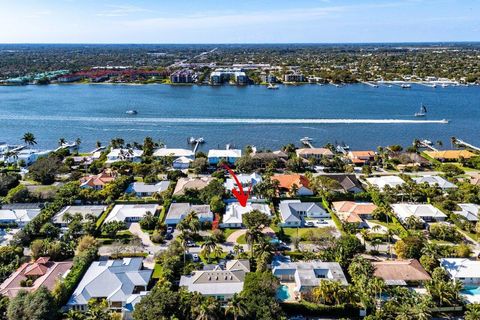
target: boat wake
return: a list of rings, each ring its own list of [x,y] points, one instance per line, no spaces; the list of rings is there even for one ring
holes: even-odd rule
[[[194,123],[213,124],[446,124],[449,120],[427,120],[423,119],[419,120],[393,119],[341,119],[329,118],[331,119],[320,118],[308,119],[310,118],[296,119],[290,118],[286,119],[266,118],[186,118],[170,117],[158,118],[154,117],[148,118],[129,118],[92,117],[74,116],[70,117],[66,116],[60,116],[12,115],[0,115],[0,120],[39,121],[62,121],[66,122],[70,121],[79,122],[127,123],[177,123],[196,124]]]

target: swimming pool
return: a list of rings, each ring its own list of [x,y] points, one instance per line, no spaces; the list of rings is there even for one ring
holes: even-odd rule
[[[285,285],[281,285],[277,290],[276,295],[278,300],[283,301],[288,300],[290,297],[290,295],[288,291],[288,287]]]
[[[468,295],[476,296],[480,296],[480,287],[476,286],[465,286],[461,293]]]

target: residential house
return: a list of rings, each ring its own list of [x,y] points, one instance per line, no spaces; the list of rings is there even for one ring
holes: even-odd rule
[[[374,151],[368,150],[366,151],[349,151],[347,155],[348,159],[355,165],[359,165],[361,166],[367,164],[375,160],[374,159],[376,154]]]
[[[236,160],[240,158],[242,155],[242,150],[238,149],[229,149],[223,150],[215,149],[211,149],[208,153],[208,161],[210,165],[215,165],[219,163],[219,162],[223,160],[225,161],[229,164],[234,164]]]
[[[245,213],[248,213],[254,210],[257,210],[265,214],[271,218],[271,211],[268,205],[263,203],[255,203],[247,202],[245,207],[241,206],[238,202],[234,202],[227,205],[225,214],[224,215],[220,226],[223,228],[239,228],[243,227],[243,222],[242,218]]]
[[[379,176],[381,177],[376,177],[366,178],[366,180],[370,185],[375,187],[379,189],[381,191],[383,191],[386,186],[390,187],[391,188],[395,188],[404,184],[406,182],[398,176]]]
[[[41,209],[0,209],[0,224],[5,225],[15,224],[21,228],[33,219],[40,213]]]
[[[367,220],[372,219],[372,213],[377,207],[375,204],[368,202],[338,201],[332,203],[333,209],[339,218],[342,222],[359,224],[360,227],[368,228],[368,224],[364,221]]]
[[[447,217],[444,213],[432,205],[430,204],[415,204],[399,203],[397,204],[392,204],[391,206],[394,212],[401,221],[405,222],[409,216],[415,216],[420,219],[420,221],[428,223],[429,222],[433,222],[444,221]]]
[[[311,158],[317,159],[318,160],[324,158],[333,158],[334,154],[333,153],[330,149],[324,148],[301,148],[296,150],[296,152],[297,156],[307,160]]]
[[[177,158],[173,161],[172,166],[174,169],[181,170],[188,169],[193,161],[191,158],[183,157],[184,156]]]
[[[88,302],[92,299],[105,299],[110,309],[120,311],[132,302],[132,298],[137,298],[137,295],[147,291],[147,287],[153,272],[153,270],[143,268],[143,258],[138,257],[134,258],[126,258],[115,260],[94,261],[90,266],[79,283],[66,305],[67,308],[79,311],[88,311]]]
[[[262,182],[262,178],[259,174],[255,173],[251,173],[253,174],[237,174],[236,176],[242,187],[246,190],[251,186],[253,187],[256,183]],[[231,178],[227,178],[225,183],[224,184],[225,189],[230,192],[234,189],[238,189],[239,185],[238,187],[235,179]]]
[[[322,176],[335,180],[339,183],[339,188],[332,191],[334,191],[352,193],[357,193],[362,192],[364,191],[361,184],[358,180],[354,174],[324,174],[326,175],[322,175]]]
[[[464,258],[441,258],[440,261],[440,266],[444,268],[452,279],[456,281],[461,281],[465,286],[472,285],[480,286],[480,261],[476,260],[472,260]]]
[[[80,188],[92,188],[90,189],[100,190],[104,188],[106,184],[107,184],[115,180],[117,176],[115,172],[108,170],[100,173],[96,175],[91,175],[83,177],[80,180]]]
[[[279,209],[281,220],[280,226],[285,227],[299,227],[304,225],[306,218],[313,218],[326,219],[331,218],[330,214],[326,211],[324,207],[320,204],[312,202],[302,202],[299,200],[282,200],[279,205]]]
[[[185,194],[185,191],[189,189],[200,190],[206,187],[209,183],[215,179],[216,178],[210,177],[198,177],[196,178],[181,178],[177,181],[173,194],[173,196],[180,196]]]
[[[193,151],[189,149],[173,148],[168,148],[164,147],[166,148],[160,148],[155,150],[153,154],[154,157],[159,158],[172,158],[173,160],[177,159],[181,157],[185,157],[190,159],[194,159],[195,155]]]
[[[475,223],[479,221],[480,205],[476,204],[468,203],[464,203],[460,204],[457,204],[460,209],[462,210],[458,211],[454,211],[454,213],[461,216],[468,221],[472,222],[476,222]]]
[[[170,182],[171,181],[161,181],[155,184],[149,184],[142,182],[134,182],[129,185],[126,191],[126,193],[131,194],[135,194],[137,198],[138,197],[150,197],[155,193],[161,193],[167,190],[169,186]]]
[[[141,220],[145,216],[148,211],[153,215],[155,215],[158,208],[156,204],[133,204],[127,205],[119,204],[114,206],[112,210],[105,219],[105,223],[113,221],[120,221],[128,223],[131,222],[137,222]]]
[[[318,260],[308,261],[291,262],[287,259],[275,259],[272,263],[272,273],[279,279],[282,284],[286,285],[291,293],[290,295],[296,298],[300,298],[303,294],[308,293],[313,289],[318,287],[321,281],[337,281],[346,287],[348,284],[347,280],[339,263],[335,262],[323,262]]]
[[[476,156],[477,155],[467,150],[443,150],[441,151],[425,151],[425,154],[430,157],[436,160],[443,161],[458,161],[462,158],[465,159],[469,159]]]
[[[398,286],[422,286],[426,281],[431,280],[430,276],[416,259],[409,259],[407,260],[393,260],[372,262],[374,269],[374,276],[383,279],[387,285]]]
[[[192,211],[196,212],[199,219],[201,223],[209,222],[213,222],[213,214],[210,209],[210,205],[194,205],[187,203],[172,203],[168,211],[167,215],[165,219],[165,225],[176,225],[182,221],[188,213]]]
[[[41,286],[45,286],[47,289],[52,290],[58,280],[60,280],[68,273],[72,266],[72,261],[55,262],[51,261],[49,257],[39,257],[36,261],[23,264],[0,285],[0,295],[6,296],[10,298],[15,297],[20,290],[24,290],[30,292],[37,290]],[[28,286],[24,285],[27,281],[31,281],[32,284]]]
[[[298,174],[285,174],[281,175],[275,175],[271,177],[272,181],[278,181],[279,185],[280,192],[291,192],[294,185],[297,190],[296,195],[299,196],[310,196],[314,194],[312,190],[309,187],[309,180],[305,176]]]
[[[217,265],[213,270],[207,270],[195,271],[190,275],[181,276],[179,286],[190,292],[197,292],[204,296],[213,297],[221,301],[226,301],[232,298],[234,294],[238,294],[242,291],[246,274],[250,272],[250,261],[246,260],[231,260],[227,261],[224,269]]]
[[[107,155],[107,159],[105,163],[107,163],[107,164],[116,162],[121,161],[126,161],[138,163],[141,162],[141,158],[143,154],[143,150],[135,149],[116,148],[118,149],[112,149]]]
[[[437,186],[443,190],[449,190],[457,188],[458,187],[454,184],[439,176],[426,175],[417,178],[413,178],[413,181],[418,184],[421,184],[426,183],[431,186]]]
[[[78,214],[82,215],[82,220],[85,220],[88,216],[92,216],[98,219],[102,213],[106,210],[106,206],[100,205],[87,205],[85,206],[67,206],[63,208],[57,213],[56,213],[52,219],[53,223],[63,228],[67,228],[69,221],[65,220],[65,216],[69,215],[72,217]]]
[[[394,160],[400,163],[395,167],[399,170],[404,170],[408,167],[417,168],[427,167],[431,164],[429,161],[420,155],[414,152],[389,152],[388,156],[390,160]]]
[[[36,162],[39,158],[43,157],[47,157],[52,151],[53,150],[38,150],[32,149],[26,148],[28,149],[17,149],[14,153],[13,151],[9,157],[4,157],[5,162],[10,164],[14,163],[18,163],[20,161],[24,161],[26,166],[29,166]]]

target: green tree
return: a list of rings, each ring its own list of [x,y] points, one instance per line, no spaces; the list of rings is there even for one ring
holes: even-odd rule
[[[29,132],[26,132],[23,136],[21,140],[23,140],[25,144],[26,144],[30,147],[36,144],[37,144],[36,139],[33,133]]]
[[[248,312],[244,302],[244,299],[239,295],[235,293],[228,303],[225,309],[225,315],[229,315],[230,314],[233,316],[234,320],[236,320],[240,317],[242,317],[246,316],[247,312]]]
[[[19,292],[16,297],[11,300],[7,312],[7,316],[9,320],[45,320],[56,319],[56,308],[52,308],[55,304],[52,296],[49,290],[46,287],[42,286],[34,292],[29,293],[22,291]]]
[[[276,299],[276,292],[279,286],[279,280],[269,272],[252,272],[246,274],[243,290],[240,295],[244,300],[246,310],[246,314],[245,318],[250,319],[264,320],[279,319],[284,315]]]

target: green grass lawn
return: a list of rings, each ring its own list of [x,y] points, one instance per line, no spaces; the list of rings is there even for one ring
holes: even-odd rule
[[[156,262],[154,268],[152,276],[152,278],[157,279],[159,279],[163,274],[163,268],[160,264]]]
[[[225,237],[226,240],[232,233],[233,233],[238,230],[240,229],[226,228],[228,229],[222,229],[224,233]]]
[[[238,237],[236,242],[239,244],[247,244],[246,239],[246,234],[243,234],[239,237]]]
[[[280,233],[280,228],[278,227],[273,228],[279,238],[280,239],[286,242],[290,242],[292,237],[299,237],[301,241],[309,241],[310,237],[315,237],[319,238],[331,236],[335,231],[333,227],[328,227],[318,228],[314,227],[306,228],[283,228],[284,237],[282,237]]]
[[[388,225],[386,222],[377,220],[368,220],[370,221],[377,224],[385,227],[391,230],[395,233],[402,234],[400,233],[405,232],[405,230],[403,226],[399,223],[396,223],[389,221]]]

